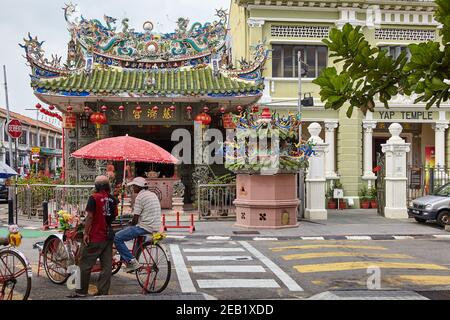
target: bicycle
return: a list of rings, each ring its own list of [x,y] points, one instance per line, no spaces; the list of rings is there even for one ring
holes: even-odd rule
[[[25,256],[13,246],[10,236],[5,239],[0,239],[0,246],[4,246],[4,248],[0,248],[0,300],[27,300],[30,294],[32,273],[31,267]]]
[[[142,236],[135,239],[131,250],[130,251],[141,265],[135,272],[137,280],[144,293],[160,293],[166,288],[170,280],[171,274],[171,262],[167,253],[160,243],[161,239],[156,239],[152,236],[150,240],[146,236]],[[81,240],[75,231],[66,231],[62,236],[58,234],[49,236],[45,242],[42,251],[44,268],[49,279],[56,284],[64,284],[70,276],[67,271],[69,266],[78,263]],[[113,249],[112,274],[114,275],[120,271],[122,264],[121,258],[113,244]],[[92,268],[92,272],[100,272],[101,268],[99,262]]]

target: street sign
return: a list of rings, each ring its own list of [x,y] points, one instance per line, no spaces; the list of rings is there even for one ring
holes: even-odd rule
[[[17,139],[21,137],[23,133],[21,121],[14,119],[12,121],[11,119],[7,126],[7,131],[10,137],[13,138]]]
[[[333,198],[338,199],[342,199],[344,198],[344,194],[343,189],[334,189],[333,196]]]
[[[41,160],[40,159],[38,154],[32,154],[31,157],[31,159],[33,163],[37,163]]]
[[[33,147],[31,148],[32,154],[36,154],[39,155],[40,151],[40,147]]]

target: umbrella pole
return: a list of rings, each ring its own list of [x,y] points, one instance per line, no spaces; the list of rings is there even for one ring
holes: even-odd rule
[[[120,224],[122,224],[122,220],[124,204],[124,198],[126,183],[126,170],[127,160],[124,161],[123,178],[122,192],[121,199],[121,205],[120,220]]]

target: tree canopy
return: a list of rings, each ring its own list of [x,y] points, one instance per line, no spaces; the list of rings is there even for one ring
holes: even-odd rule
[[[319,85],[321,98],[327,109],[339,109],[348,103],[347,117],[351,116],[354,109],[359,108],[364,114],[368,111],[374,111],[376,98],[389,109],[389,101],[398,94],[410,96],[414,94],[418,96],[413,103],[426,103],[426,108],[430,109],[434,105],[438,106],[449,99],[450,83],[445,80],[450,79],[450,0],[436,0],[437,6],[434,19],[443,25],[439,32],[442,38],[440,42],[431,41],[409,45],[410,55],[409,62],[406,52],[402,52],[397,58],[390,57],[387,51],[371,45],[365,38],[360,26],[354,27],[350,24],[343,25],[342,31],[336,28],[330,30],[329,39],[322,40],[329,48],[330,57],[335,58],[334,63],[342,63],[342,71],[338,72],[335,66],[325,68],[320,76],[312,82]]]

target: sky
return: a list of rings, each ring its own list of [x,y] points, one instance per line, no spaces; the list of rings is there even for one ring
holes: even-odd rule
[[[0,62],[1,70],[0,107],[6,108],[4,85],[3,65],[6,65],[7,72],[8,94],[10,110],[36,119],[37,111],[29,111],[25,109],[34,109],[39,100],[35,97],[30,86],[30,69],[27,65],[24,57],[24,51],[18,44],[23,43],[23,39],[30,32],[32,37],[37,36],[39,41],[45,41],[43,47],[46,57],[51,58],[51,54],[57,54],[63,56],[62,63],[66,58],[67,44],[70,39],[62,8],[71,0],[0,0]],[[102,21],[104,14],[116,18],[119,25],[122,18],[129,17],[129,26],[137,31],[142,31],[142,26],[144,22],[149,20],[153,22],[155,32],[173,32],[176,27],[176,20],[180,17],[190,18],[191,23],[198,21],[203,23],[216,20],[215,9],[223,8],[229,11],[230,0],[111,0],[107,1],[99,0],[72,0],[73,3],[78,5],[78,9],[86,19],[98,19]],[[41,115],[39,119],[50,122],[48,117]]]

